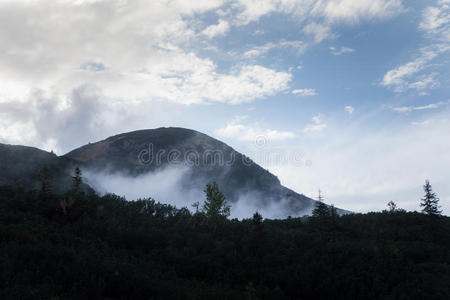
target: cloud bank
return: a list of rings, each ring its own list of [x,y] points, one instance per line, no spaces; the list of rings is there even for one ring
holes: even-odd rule
[[[173,205],[179,208],[185,207],[194,212],[192,205],[197,202],[202,206],[205,198],[204,187],[192,184],[191,179],[190,167],[184,166],[176,166],[172,165],[156,171],[133,177],[120,173],[112,173],[84,170],[84,176],[88,184],[101,194],[113,193],[124,197],[130,201],[147,198],[151,197],[159,202]],[[229,203],[231,206],[231,217],[240,219],[249,218],[257,211],[261,213],[265,218],[284,218],[292,214],[289,210],[286,200],[280,202],[269,199],[268,203],[262,204],[261,197],[257,191],[247,191],[239,195],[237,202]],[[301,211],[300,215],[310,214],[311,209]]]

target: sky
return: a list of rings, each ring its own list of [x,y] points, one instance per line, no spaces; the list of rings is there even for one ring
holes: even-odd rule
[[[400,208],[418,211],[424,180],[429,179],[446,214],[450,211],[450,0],[417,1],[385,0],[168,0],[136,1],[114,0],[0,0],[0,143],[32,145],[62,155],[74,148],[120,133],[139,129],[175,126],[194,129],[221,140],[250,157],[277,176],[285,186],[314,198],[321,188],[326,202],[356,212],[383,210],[392,199]]]

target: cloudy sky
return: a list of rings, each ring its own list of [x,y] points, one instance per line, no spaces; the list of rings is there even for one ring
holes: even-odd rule
[[[0,142],[35,146],[62,154],[83,144],[135,129],[175,126],[192,128],[222,140],[239,151],[246,153],[279,177],[283,184],[314,198],[319,188],[323,190],[327,203],[360,212],[383,209],[390,200],[409,210],[417,210],[423,182],[428,177],[439,196],[446,215],[450,210],[450,0],[419,1],[385,0],[155,0],[149,1],[77,0],[0,0]]]

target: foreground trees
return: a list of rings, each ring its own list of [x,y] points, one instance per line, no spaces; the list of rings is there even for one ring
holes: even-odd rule
[[[27,192],[22,189],[0,187],[0,299],[247,299],[382,299],[450,299],[450,244],[450,218],[442,216],[442,238],[429,239],[429,232],[426,227],[430,219],[426,214],[405,212],[356,214],[339,217],[333,241],[330,234],[318,231],[314,222],[307,222],[302,218],[290,218],[282,220],[269,220],[256,213],[252,218],[241,220],[225,218],[224,205],[206,205],[220,215],[220,230],[212,231],[210,224],[197,225],[196,218],[207,219],[202,212],[193,213],[148,199],[129,201],[114,195],[99,196],[83,192],[66,214],[57,208],[62,197],[57,195],[47,201],[37,201],[39,192]],[[210,184],[208,203],[224,202],[217,186]]]
[[[429,181],[430,180],[426,180],[425,184],[423,187],[425,194],[423,198],[422,197],[420,206],[423,207],[422,212],[423,212],[431,216],[437,216],[441,215],[442,211],[438,208],[440,208],[439,203],[439,199],[436,194],[432,191],[432,187]]]

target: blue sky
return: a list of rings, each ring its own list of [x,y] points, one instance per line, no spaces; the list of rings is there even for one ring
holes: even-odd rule
[[[428,177],[439,195],[445,212],[450,213],[450,141],[450,1],[355,0],[285,0],[133,1],[17,1],[1,0],[0,8],[0,142],[32,145],[62,154],[75,147],[118,133],[136,129],[175,126],[192,128],[222,140],[238,150],[248,154],[279,177],[284,185],[314,198],[319,188],[324,191],[327,202],[355,211],[381,210],[391,200],[409,210],[417,210],[423,182]],[[282,157],[275,162],[267,157]]]

